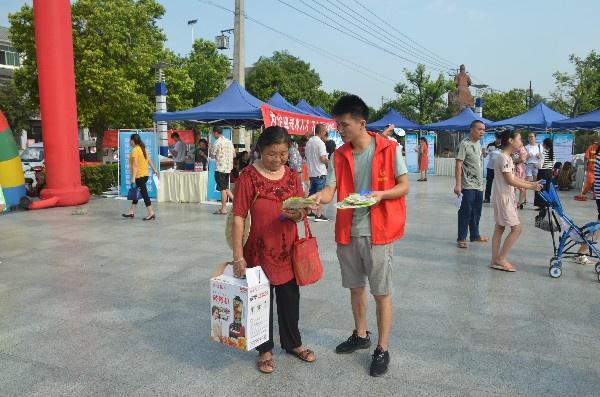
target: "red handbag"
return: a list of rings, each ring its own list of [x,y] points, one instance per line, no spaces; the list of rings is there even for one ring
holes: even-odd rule
[[[304,221],[305,231],[305,237],[295,241],[292,254],[292,263],[296,281],[299,286],[309,285],[315,283],[321,279],[323,272],[323,267],[319,255],[318,245],[316,238],[312,235],[307,218],[305,217]]]

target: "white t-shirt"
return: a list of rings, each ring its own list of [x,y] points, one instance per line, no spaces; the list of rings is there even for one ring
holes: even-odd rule
[[[309,177],[318,177],[327,175],[327,165],[322,163],[321,158],[323,156],[328,157],[325,142],[317,136],[313,136],[307,143],[305,150],[305,154],[307,162],[308,171]]]
[[[186,144],[181,141],[177,141],[174,146],[174,149],[177,153],[173,160],[176,162],[184,162],[186,158]]]
[[[528,158],[530,154],[532,156],[526,160],[527,165],[528,164],[536,164],[539,162],[539,158],[536,156],[541,153],[540,152],[540,145],[531,145],[529,144],[525,146],[526,150],[527,150],[528,156]]]

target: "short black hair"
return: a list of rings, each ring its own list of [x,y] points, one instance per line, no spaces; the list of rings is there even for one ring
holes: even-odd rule
[[[369,109],[365,102],[361,98],[356,95],[345,95],[340,98],[334,105],[332,109],[332,116],[338,116],[346,114],[350,114],[353,118],[358,119],[363,119],[367,122],[369,115]]]
[[[223,134],[223,128],[219,126],[214,126],[212,131],[220,134]]]
[[[175,133],[172,133],[171,137],[174,139],[176,138],[179,139],[180,137],[178,133],[177,132],[173,132]]]
[[[479,120],[475,120],[470,123],[470,129],[473,129],[476,125],[477,124],[479,123],[485,126],[485,123],[483,121]]]
[[[289,146],[291,140],[289,136],[288,131],[284,127],[276,126],[270,126],[262,131],[257,141],[256,145],[259,152],[261,152],[267,147],[275,144],[279,144],[283,143]]]
[[[314,132],[315,135],[320,134],[318,133],[322,130],[326,132],[327,130],[326,126],[324,124],[320,123],[316,124]]]

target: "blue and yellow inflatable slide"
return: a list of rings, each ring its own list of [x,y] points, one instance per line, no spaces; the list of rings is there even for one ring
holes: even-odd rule
[[[21,162],[13,134],[4,115],[0,110],[0,185],[3,192],[7,208],[18,205],[21,198],[26,195],[25,186],[25,182]]]

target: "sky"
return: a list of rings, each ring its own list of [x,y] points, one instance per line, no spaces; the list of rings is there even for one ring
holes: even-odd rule
[[[320,74],[325,91],[337,89],[352,92],[364,98],[371,107],[379,108],[383,99],[394,98],[394,85],[404,80],[403,68],[414,69],[415,64],[409,61],[425,63],[435,77],[440,71],[430,68],[435,61],[453,65],[465,64],[474,81],[504,91],[514,88],[528,88],[530,80],[535,93],[548,97],[554,86],[553,73],[557,71],[573,72],[567,57],[573,53],[583,57],[594,49],[599,50],[600,26],[596,19],[600,12],[600,1],[594,0],[527,0],[482,1],[460,0],[245,0],[245,9],[247,16],[305,42],[301,44],[249,20],[245,22],[246,66],[251,66],[260,56],[269,56],[276,50],[286,50],[306,61]],[[192,32],[186,21],[199,19],[193,30],[196,38],[213,39],[221,30],[233,28],[233,14],[208,4],[209,0],[159,0],[167,11],[158,24],[167,36],[166,46],[181,54],[187,54],[191,50]],[[25,0],[0,0],[0,26],[8,26],[8,14],[19,9]],[[305,11],[345,32],[352,29],[362,35],[366,43],[348,36],[285,5],[282,1]],[[235,0],[211,0],[214,4],[233,10]],[[415,57],[415,48],[426,52],[427,59]],[[413,46],[408,51],[400,39]],[[318,9],[318,14],[309,5]]]

